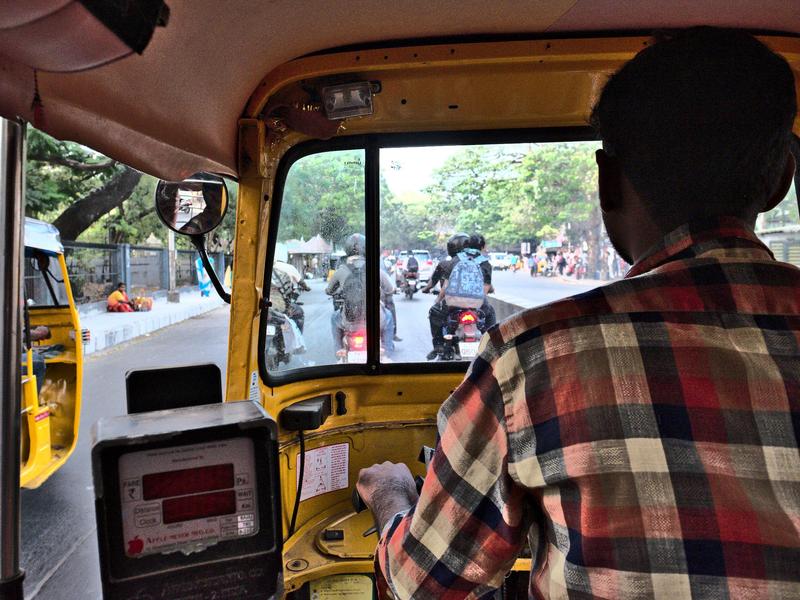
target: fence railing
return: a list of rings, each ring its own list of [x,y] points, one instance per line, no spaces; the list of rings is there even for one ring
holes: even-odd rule
[[[64,241],[65,258],[74,295],[77,302],[82,303],[103,300],[120,281],[125,283],[131,296],[169,288],[169,257],[167,248],[125,244],[101,244],[84,242]],[[196,285],[198,281],[195,261],[199,256],[195,250],[176,250],[176,286]],[[217,273],[222,277],[226,267],[231,261],[231,256],[220,253],[211,253]]]

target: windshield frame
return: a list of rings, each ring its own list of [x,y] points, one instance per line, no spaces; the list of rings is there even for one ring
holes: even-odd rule
[[[589,126],[500,130],[438,131],[357,135],[326,140],[311,140],[297,144],[285,153],[277,167],[270,214],[264,276],[265,288],[271,279],[286,179],[293,165],[302,158],[319,153],[344,150],[364,150],[365,162],[365,214],[367,297],[367,361],[363,364],[332,364],[297,368],[275,373],[267,370],[265,357],[268,310],[262,308],[259,320],[257,354],[260,379],[268,386],[277,387],[299,381],[353,375],[405,375],[465,373],[471,363],[467,361],[386,363],[380,361],[380,336],[371,332],[379,331],[378,314],[374,307],[379,303],[380,237],[380,150],[386,148],[424,147],[429,146],[460,146],[521,143],[545,143],[597,141],[597,136]]]

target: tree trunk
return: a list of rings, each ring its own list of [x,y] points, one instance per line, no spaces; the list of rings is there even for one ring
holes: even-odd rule
[[[140,180],[143,174],[126,166],[122,171],[111,179],[102,187],[94,190],[85,197],[72,204],[62,212],[53,224],[59,229],[62,239],[69,240],[75,240],[84,231],[100,218],[123,203],[129,197]]]

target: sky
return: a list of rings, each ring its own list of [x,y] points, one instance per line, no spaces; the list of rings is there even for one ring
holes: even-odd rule
[[[396,148],[387,148],[381,149],[381,170],[392,193],[396,196],[400,196],[408,192],[420,191],[432,182],[432,174],[435,169],[443,165],[447,158],[458,152],[464,146],[437,146],[435,147]]]

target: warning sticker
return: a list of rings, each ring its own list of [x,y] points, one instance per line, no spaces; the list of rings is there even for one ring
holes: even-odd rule
[[[249,400],[253,402],[260,403],[261,401],[261,394],[259,386],[259,380],[257,371],[252,371],[250,379],[249,392]]]
[[[329,492],[348,488],[349,445],[344,443],[317,448],[305,452],[305,465],[301,496],[301,501],[321,495]],[[299,478],[300,455],[297,459],[297,478]]]
[[[363,575],[337,575],[310,582],[310,600],[371,600],[373,596],[373,583],[370,577]]]

